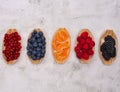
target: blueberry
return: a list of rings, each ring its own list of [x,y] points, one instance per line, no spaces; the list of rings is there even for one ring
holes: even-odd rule
[[[41,57],[36,57],[36,60],[39,60],[40,58]]]
[[[41,49],[45,49],[45,45],[42,45]]]
[[[39,34],[38,32],[39,36],[43,36],[43,32],[39,32]]]
[[[42,41],[39,37],[37,40],[38,44],[39,43]]]
[[[32,54],[35,55],[38,53],[34,50],[33,52],[32,50]]]
[[[29,50],[27,53],[28,56],[31,56],[32,54]]]
[[[31,41],[32,43],[35,42],[35,37],[31,37]]]
[[[38,43],[38,46],[41,47],[42,47],[42,43]]]
[[[42,49],[41,52],[43,54],[45,54],[45,49]]]
[[[32,49],[32,44],[28,43],[27,48],[28,51],[31,47]]]
[[[32,52],[34,50],[31,48],[28,50]]]
[[[32,36],[36,36],[34,35],[37,34],[37,31],[35,30],[32,32]]]
[[[37,47],[38,46],[37,42],[34,42],[33,45],[33,47]]]
[[[45,54],[41,54],[42,59],[43,58]]]
[[[43,36],[41,37],[42,41],[45,41],[45,37]]]
[[[36,48],[37,51],[41,51],[41,48],[39,47]]]
[[[47,43],[44,41],[42,41],[42,45],[45,45]]]
[[[39,38],[41,36],[38,34],[39,33],[35,34],[36,38]]]
[[[27,50],[31,49],[29,48],[31,47],[27,46]]]
[[[37,60],[37,57],[34,55],[32,55],[32,58],[33,60]]]
[[[33,41],[29,38],[28,41],[30,43]]]
[[[41,55],[41,53],[37,53],[37,57],[40,57]]]

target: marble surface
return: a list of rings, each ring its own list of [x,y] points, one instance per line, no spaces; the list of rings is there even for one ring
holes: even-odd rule
[[[1,47],[4,35],[9,28],[15,28],[19,31],[22,38],[22,46],[23,46],[20,58],[18,60],[14,65],[7,65],[4,61],[2,56],[2,52],[0,52],[0,92],[120,92],[120,50],[118,51],[118,55],[115,62],[111,66],[107,66],[102,63],[99,57],[98,52],[98,45],[100,37],[106,29],[113,29],[117,36],[120,42],[120,0],[0,0],[0,43]],[[46,36],[47,46],[47,52],[45,57],[42,63],[37,65],[33,65],[29,60],[26,54],[26,46],[27,40],[29,33],[35,28],[41,28]],[[74,49],[76,37],[81,29],[86,28],[90,29],[94,36],[96,44],[95,48],[95,54],[90,64],[81,64],[75,56]],[[54,32],[60,27],[64,27],[68,30],[71,37],[71,50],[70,55],[66,63],[62,65],[56,64],[52,55],[51,48],[51,42]],[[3,49],[0,47],[0,51]],[[119,46],[120,48],[120,43]]]

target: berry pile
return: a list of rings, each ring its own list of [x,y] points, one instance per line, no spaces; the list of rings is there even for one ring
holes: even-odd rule
[[[21,38],[19,34],[17,33],[19,32],[14,32],[10,34],[6,33],[4,37],[4,46],[3,53],[7,62],[14,60],[15,60],[20,56],[21,44],[20,42]]]
[[[46,43],[45,38],[42,31],[38,32],[36,31],[38,30],[34,30],[31,34],[31,36],[28,40],[27,51],[27,55],[31,58],[33,59],[31,60],[39,60],[45,56],[46,50],[46,46],[45,48]]]
[[[109,61],[110,59],[111,58],[116,56],[116,50],[115,45],[115,41],[112,37],[108,35],[108,36],[105,37],[105,41],[100,48],[100,49],[102,53],[102,57],[103,56],[105,60]]]
[[[95,45],[94,41],[92,39],[89,35],[88,32],[84,32],[79,36],[77,38],[77,44],[74,50],[75,50],[76,54],[76,56],[80,59],[88,60],[90,56],[94,54],[93,48]]]

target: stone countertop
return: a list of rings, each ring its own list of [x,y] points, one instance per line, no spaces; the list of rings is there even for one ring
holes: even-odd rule
[[[120,41],[120,0],[0,0],[0,45],[2,46],[3,37],[9,28],[15,28],[19,31],[22,38],[22,46],[23,46],[20,58],[18,60],[14,65],[7,65],[4,61],[2,56],[2,52],[0,52],[0,88],[0,92],[119,92],[120,90],[120,49],[118,52],[116,60],[111,66],[107,66],[102,63],[99,57],[98,50],[99,39],[100,37],[106,29],[113,29],[117,36],[119,41]],[[29,60],[26,54],[26,50],[27,40],[29,33],[35,28],[40,28],[44,33],[46,38],[47,46],[47,50],[46,55],[42,63],[37,65],[33,65]],[[91,31],[94,36],[96,45],[95,48],[95,54],[90,64],[83,64],[79,62],[75,55],[74,49],[76,38],[79,32],[82,28],[87,28],[91,30]],[[65,64],[59,65],[61,64],[56,64],[51,51],[51,44],[52,38],[56,30],[61,27],[64,27],[68,30],[71,37],[71,50],[70,55],[68,59]],[[2,51],[2,47],[0,47],[0,51]],[[120,43],[119,46],[120,48]]]

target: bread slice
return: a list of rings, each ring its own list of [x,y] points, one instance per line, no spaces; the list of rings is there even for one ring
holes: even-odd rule
[[[118,49],[118,42],[116,34],[112,31],[114,30],[106,30],[104,34],[101,36],[99,44],[99,54],[102,61],[105,65],[111,65],[116,58]],[[115,41],[116,55],[114,58],[110,58],[110,60],[109,61],[105,60],[103,56],[102,57],[102,52],[100,50],[101,45],[104,43],[104,40],[106,36],[107,36],[110,35]]]
[[[17,60],[6,61],[6,58],[4,54],[3,55],[3,56],[7,64],[14,64]],[[10,34],[16,32],[18,31],[15,29],[9,29],[7,32],[7,34]],[[5,50],[6,47],[4,46],[4,42],[3,40],[2,50]],[[20,41],[19,41],[20,43],[22,42]],[[19,33],[18,32],[18,34],[19,34]]]
[[[89,35],[92,39],[93,40],[94,40],[93,36],[89,29],[82,29],[79,34],[78,36],[79,36],[84,32],[88,32],[88,37]],[[90,63],[93,56],[92,54],[91,57],[90,55],[88,60],[82,59],[80,59],[80,62],[85,64]],[[93,52],[95,49],[95,47],[93,47]],[[77,44],[79,42],[76,42],[76,46]]]

